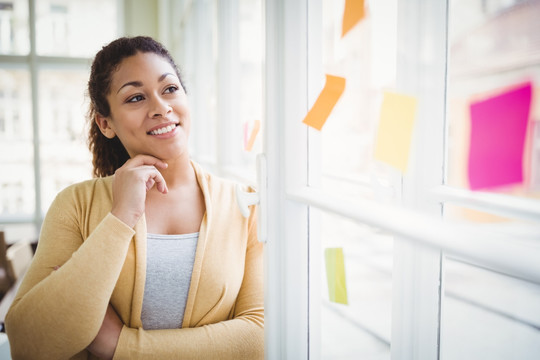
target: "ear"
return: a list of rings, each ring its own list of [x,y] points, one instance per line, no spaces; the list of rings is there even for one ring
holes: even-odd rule
[[[96,114],[95,119],[96,124],[97,124],[104,136],[110,139],[114,138],[116,135],[115,131],[112,128],[110,122],[111,122],[109,117],[105,117],[99,114]]]

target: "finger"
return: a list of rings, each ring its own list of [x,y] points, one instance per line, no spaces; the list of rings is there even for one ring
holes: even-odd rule
[[[146,190],[148,191],[154,186],[155,182],[153,178],[149,178],[146,182]]]
[[[158,191],[159,191],[164,194],[168,193],[168,189],[165,181],[161,174],[162,173],[157,172],[153,178],[153,180]]]
[[[145,166],[145,169],[148,171],[145,176],[147,176],[146,181],[146,187],[147,191],[151,189],[154,185],[156,186],[157,190],[164,194],[168,193],[168,189],[166,183],[166,182],[161,173],[153,166]]]

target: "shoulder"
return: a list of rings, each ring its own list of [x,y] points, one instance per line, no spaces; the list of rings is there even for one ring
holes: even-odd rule
[[[82,228],[81,222],[88,221],[90,218],[97,221],[104,217],[110,208],[112,201],[112,178],[96,178],[73,184],[67,187],[59,192],[49,207],[44,222],[44,227],[54,227],[65,226]]]
[[[198,164],[192,161],[193,166],[197,175],[201,187],[205,196],[209,195],[213,202],[220,201],[220,207],[226,206],[227,203],[232,209],[240,211],[244,214],[243,207],[243,195],[247,193],[254,193],[255,189],[251,186],[229,179],[224,178],[208,172]]]
[[[192,161],[192,165],[196,173],[199,183],[203,189],[204,192],[206,186],[208,191],[214,194],[221,193],[233,193],[234,196],[235,187],[238,183],[232,180],[224,178],[209,172],[196,162]]]
[[[75,202],[76,203],[87,203],[92,202],[96,197],[104,200],[109,198],[112,199],[112,182],[113,176],[101,178],[94,178],[70,185],[59,192],[55,199],[55,203]]]

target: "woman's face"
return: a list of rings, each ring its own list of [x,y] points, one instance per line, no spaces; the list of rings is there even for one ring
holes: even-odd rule
[[[174,69],[167,60],[153,53],[139,53],[123,60],[112,77],[110,92],[107,96],[111,111],[110,116],[105,118],[98,116],[98,124],[105,136],[111,138],[117,135],[131,157],[140,154],[151,155],[165,161],[183,156],[188,156],[188,139],[190,127],[190,116],[187,97]]]

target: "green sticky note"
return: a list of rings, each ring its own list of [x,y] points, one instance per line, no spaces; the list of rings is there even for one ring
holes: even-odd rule
[[[325,252],[326,270],[329,295],[329,300],[333,302],[344,304],[348,304],[345,274],[343,248],[326,248]]]

